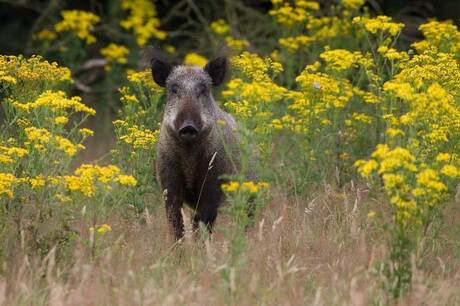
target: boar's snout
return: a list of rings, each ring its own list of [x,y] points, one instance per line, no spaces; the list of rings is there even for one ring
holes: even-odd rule
[[[199,135],[199,131],[196,125],[190,120],[186,120],[178,130],[178,132],[180,139],[188,143],[190,143],[194,141],[198,136]]]

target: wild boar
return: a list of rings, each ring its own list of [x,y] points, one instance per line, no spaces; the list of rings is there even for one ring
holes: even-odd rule
[[[221,187],[223,182],[222,175],[234,173],[237,169],[227,145],[235,141],[236,122],[232,116],[221,109],[214,99],[212,93],[213,88],[223,83],[227,69],[227,59],[222,56],[208,62],[204,68],[193,66],[182,65],[174,66],[159,58],[153,58],[151,64],[153,79],[159,85],[166,88],[166,101],[157,148],[157,157],[156,164],[157,178],[164,192],[165,198],[166,214],[176,240],[180,240],[184,234],[184,226],[181,210],[184,202],[194,210],[193,223],[193,230],[197,230],[201,221],[211,233],[217,215],[219,206],[222,202],[224,197]]]

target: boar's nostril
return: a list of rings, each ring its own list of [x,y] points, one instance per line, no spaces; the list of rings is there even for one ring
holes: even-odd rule
[[[195,126],[191,124],[189,124],[182,126],[179,130],[179,135],[183,140],[187,141],[191,141],[195,139],[198,135],[198,131]]]

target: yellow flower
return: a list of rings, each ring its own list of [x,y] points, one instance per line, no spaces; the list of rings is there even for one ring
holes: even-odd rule
[[[130,185],[135,184],[135,179],[129,176],[120,175],[120,169],[114,165],[102,166],[97,166],[88,164],[84,164],[75,170],[74,175],[65,176],[61,178],[64,180],[65,186],[69,191],[78,191],[87,197],[93,197],[96,193],[97,190],[111,190],[111,183],[117,182],[121,184]],[[55,183],[59,184],[59,180]]]
[[[120,135],[119,139],[128,144],[133,146],[134,149],[151,149],[154,144],[156,144],[160,130],[152,131],[142,126],[135,125],[128,128],[124,134]]]
[[[79,128],[79,133],[83,135],[84,136],[92,136],[94,135],[94,131],[91,130],[87,128],[81,128],[80,130]]]
[[[78,10],[64,10],[60,12],[63,20],[56,24],[55,27],[56,32],[70,31],[74,32],[80,39],[84,40],[88,44],[95,43],[96,39],[91,33],[95,26],[100,20],[99,16],[89,12]]]
[[[73,200],[69,197],[61,194],[56,194],[55,197],[59,202],[64,203],[68,203],[72,201]]]
[[[17,182],[17,178],[13,175],[9,173],[0,173],[0,196],[6,196],[7,198],[11,198],[13,197],[13,193],[12,189],[14,184]]]
[[[39,32],[38,31],[37,35],[36,35],[39,40],[48,41],[50,41],[56,39],[57,36],[55,32],[51,31],[48,29],[44,29]]]
[[[150,69],[145,70],[140,72],[130,71],[127,72],[127,78],[129,82],[137,86],[142,86],[140,87],[145,88],[149,91],[154,95],[160,95],[164,92],[164,88],[161,87],[154,82],[152,78],[152,73]],[[124,95],[130,95],[128,88],[124,87],[119,91]]]
[[[11,147],[1,146],[0,144],[0,155],[2,159],[2,162],[6,163],[10,163],[13,162],[12,157],[17,157],[21,158],[27,155],[29,153],[26,149],[18,147]]]
[[[204,67],[208,61],[206,58],[196,53],[188,53],[185,57],[184,62],[185,64],[190,65]]]
[[[436,157],[436,161],[449,161],[451,158],[451,154],[447,153],[439,153]]]
[[[221,189],[226,192],[233,192],[237,190],[240,186],[239,182],[234,181],[230,181],[230,182],[223,184],[222,183]]]
[[[60,136],[55,136],[58,148],[63,151],[69,156],[73,156],[75,155],[77,151],[77,147],[68,139]]]
[[[121,27],[127,30],[133,30],[136,37],[136,42],[139,46],[143,46],[153,37],[160,40],[164,40],[166,37],[166,32],[159,30],[160,20],[157,16],[157,12],[153,3],[148,0],[121,0],[121,7],[122,9],[129,12],[128,16],[120,22]]]
[[[112,230],[111,226],[107,224],[103,224],[99,226],[98,226],[96,231],[99,235],[103,235],[108,232],[111,232]]]
[[[55,118],[54,121],[57,124],[66,124],[68,122],[68,118],[64,116],[59,116]]]
[[[65,182],[66,186],[67,189],[71,191],[79,191],[84,195],[87,197],[91,197],[95,195],[95,190],[92,179],[90,177],[82,176],[84,177],[72,176],[64,176],[63,178]]]
[[[365,0],[341,0],[341,3],[345,8],[353,10],[356,10],[363,6],[365,2]]]
[[[305,35],[298,35],[298,36],[279,38],[278,42],[281,46],[286,48],[291,51],[295,51],[303,47],[308,47],[314,40],[313,38]]]
[[[9,75],[5,75],[5,72],[1,71],[0,72],[0,81],[5,83],[9,83],[15,85],[17,82],[16,78],[13,77]]]
[[[333,50],[328,50],[319,55],[322,59],[326,62],[326,66],[332,70],[340,72],[349,69],[357,64],[361,60],[362,56],[360,52],[351,52],[347,50],[343,49],[335,49]]]
[[[244,50],[249,46],[249,42],[247,40],[243,39],[237,39],[231,36],[226,36],[225,39],[226,45],[230,48],[236,51],[240,52]]]
[[[404,136],[405,134],[403,130],[394,128],[388,128],[386,132],[389,137],[392,138],[396,137],[397,136]]]
[[[299,0],[295,1],[295,6],[292,6],[288,1],[284,1],[272,0],[274,8],[269,11],[269,15],[274,16],[277,22],[284,26],[288,27],[292,27],[298,24],[301,24],[307,21],[307,20],[311,15],[310,11],[315,11],[319,9],[319,3],[313,1],[309,1]]]
[[[370,176],[378,167],[378,165],[377,161],[370,159],[372,160],[367,161],[361,160],[356,161],[354,165],[356,166],[354,167],[358,167],[358,172],[359,170],[360,175],[366,178]]]
[[[361,122],[365,124],[371,124],[372,122],[372,117],[369,116],[365,114],[359,113],[353,113],[352,116],[353,120],[358,121],[356,122]]]
[[[222,185],[222,190],[226,192],[234,192],[238,190],[245,191],[252,193],[256,193],[260,190],[263,189],[267,189],[269,188],[269,184],[267,182],[263,182],[255,183],[253,181],[249,181],[240,183],[235,181],[230,181],[230,182],[223,184]]]
[[[13,102],[13,107],[28,112],[40,108],[49,108],[55,112],[61,110],[72,112],[82,112],[86,113],[90,115],[95,115],[95,110],[87,106],[81,102],[81,98],[77,96],[68,99],[63,91],[52,91],[48,90],[39,95],[37,99],[33,102],[27,103],[22,103],[17,101]]]
[[[240,187],[241,189],[241,190],[245,191],[245,190],[250,192],[253,193],[257,193],[259,190],[258,186],[251,181],[247,182],[243,182]]]
[[[455,166],[451,165],[444,165],[441,170],[440,173],[446,176],[451,177],[455,177],[460,176],[460,172]]]
[[[438,177],[436,173],[433,169],[426,169],[422,171],[417,175],[417,183],[422,186],[439,191],[443,191],[447,190],[447,187],[441,182],[440,182]]]
[[[49,131],[43,128],[29,127],[24,130],[26,134],[27,139],[32,142],[37,141],[41,143],[47,143],[51,140],[51,135]]]
[[[176,48],[172,45],[166,45],[165,47],[165,51],[169,54],[174,54],[174,53],[176,50]]]
[[[256,185],[261,189],[268,189],[270,185],[269,184],[268,182],[260,182]]]
[[[137,180],[132,176],[128,175],[119,175],[116,180],[116,181],[122,185],[133,186],[134,186],[137,184]]]
[[[32,188],[32,189],[36,189],[44,186],[46,181],[42,174],[41,175],[34,178],[30,178],[29,181]]]
[[[109,62],[113,62],[121,64],[126,64],[127,60],[126,56],[127,56],[129,52],[128,48],[122,45],[118,45],[114,43],[110,43],[109,45],[104,48],[101,49],[100,52]]]
[[[389,173],[385,173],[382,177],[384,182],[385,188],[389,189],[393,189],[398,185],[402,184],[404,182],[404,178],[402,175],[398,174]]]
[[[230,27],[226,21],[222,19],[218,19],[210,24],[210,27],[213,32],[219,35],[223,35],[229,33],[230,31]]]
[[[401,23],[396,23],[392,22],[392,18],[387,16],[378,16],[374,18],[364,17],[359,16],[353,19],[353,23],[363,25],[366,30],[373,34],[377,34],[377,32],[388,32],[392,36],[396,36],[401,30],[405,25]]]

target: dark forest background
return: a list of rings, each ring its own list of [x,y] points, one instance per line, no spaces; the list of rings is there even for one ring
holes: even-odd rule
[[[5,54],[33,53],[31,46],[31,38],[41,25],[51,23],[56,16],[51,11],[65,9],[79,9],[97,11],[103,11],[111,1],[84,0],[78,1],[38,0],[0,0],[0,53]],[[388,15],[406,24],[405,35],[409,40],[416,40],[419,34],[417,28],[424,21],[430,18],[436,18],[440,20],[448,19],[458,24],[460,12],[460,1],[456,0],[367,0],[367,6],[376,13]],[[177,1],[159,0],[154,2],[157,8],[159,16],[162,22],[162,29],[172,33],[181,27],[181,32],[173,36],[171,43],[180,43],[194,35],[200,35],[201,29],[190,23],[189,27],[182,28],[187,18],[198,19],[192,10],[186,17],[177,9],[182,3],[186,4],[191,2],[202,11],[209,13],[209,17],[213,19],[221,18],[223,3],[233,0],[216,1],[212,0],[192,1]],[[237,2],[246,9],[256,13],[265,14],[273,7],[269,0],[243,0]],[[330,0],[318,0],[324,8],[338,1]]]

